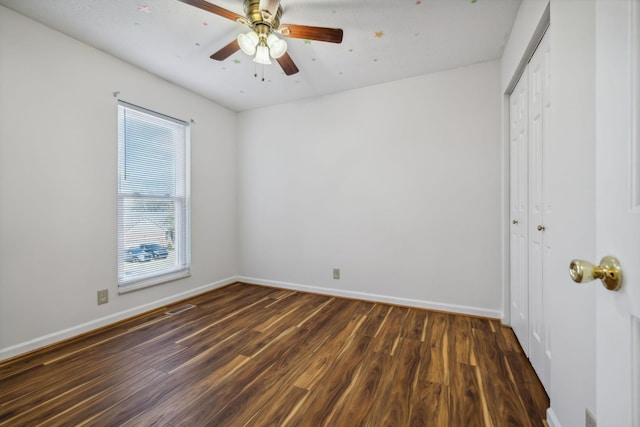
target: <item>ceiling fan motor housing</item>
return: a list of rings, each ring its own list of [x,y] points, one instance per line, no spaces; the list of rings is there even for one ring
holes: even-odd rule
[[[244,10],[250,26],[260,35],[268,36],[273,30],[277,30],[280,24],[280,20],[282,13],[282,7],[278,4],[276,13],[274,14],[267,10],[261,10],[260,6],[261,0],[244,0]]]

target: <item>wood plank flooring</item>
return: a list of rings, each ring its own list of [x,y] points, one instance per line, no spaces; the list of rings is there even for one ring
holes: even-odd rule
[[[383,426],[542,426],[549,400],[510,329],[500,325],[498,321],[237,283],[150,313],[0,365],[0,426],[44,425],[51,426]],[[195,304],[195,308],[173,315],[164,314],[168,309],[187,304]]]

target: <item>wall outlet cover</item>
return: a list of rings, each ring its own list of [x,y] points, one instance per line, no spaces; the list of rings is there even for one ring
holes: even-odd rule
[[[104,290],[99,290],[97,293],[97,301],[98,305],[104,304],[108,303],[109,299],[108,293],[108,289],[102,289]]]

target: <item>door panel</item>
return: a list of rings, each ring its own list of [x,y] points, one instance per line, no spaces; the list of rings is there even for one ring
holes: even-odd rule
[[[550,213],[549,193],[544,191],[548,186],[547,163],[544,158],[548,155],[548,135],[550,103],[549,99],[549,85],[550,79],[548,62],[550,46],[549,37],[544,36],[528,65],[529,75],[529,194],[529,337],[529,358],[543,385],[548,389],[550,380],[550,360],[548,318],[546,311],[548,305],[545,300],[548,293],[545,288],[547,282],[544,276],[545,266],[551,251],[546,235],[545,219]]]
[[[596,108],[596,246],[598,256],[612,255],[620,260],[623,276],[622,287],[617,291],[608,291],[597,282],[596,324],[597,328],[596,399],[598,424],[605,426],[640,426],[640,303],[640,192],[640,107],[640,5],[638,0],[597,0],[596,5],[596,94],[598,101]]]
[[[543,57],[543,73],[542,77],[543,91],[543,132],[542,175],[543,207],[543,218],[547,224],[551,218],[552,212],[550,185],[550,142],[551,140],[549,136],[551,107],[551,66],[550,43],[549,36],[545,36],[543,39],[539,49]],[[542,326],[544,333],[544,341],[542,346],[544,349],[544,360],[546,372],[543,375],[543,384],[548,390],[550,389],[551,343],[550,320],[549,307],[551,306],[550,297],[551,293],[549,287],[552,282],[549,271],[550,261],[552,257],[552,243],[553,233],[545,233],[544,237],[543,254],[543,293],[541,297],[543,310],[542,315],[545,320]]]
[[[510,168],[511,172],[510,185],[510,213],[512,221],[510,227],[510,265],[511,325],[524,351],[528,354],[529,343],[528,332],[529,317],[528,288],[528,240],[527,236],[528,216],[528,198],[527,194],[528,176],[528,80],[525,71],[510,97],[510,157]]]

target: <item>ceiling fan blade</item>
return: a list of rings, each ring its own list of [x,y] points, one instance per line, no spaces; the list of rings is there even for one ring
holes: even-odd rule
[[[179,1],[223,17],[237,22],[243,23],[246,19],[245,17],[236,13],[223,8],[208,2],[204,0],[177,0]]]
[[[280,57],[276,59],[279,64],[287,76],[291,75],[296,74],[299,70],[293,61],[288,53],[286,53]]]
[[[229,57],[231,55],[240,50],[240,46],[236,38],[234,40],[210,56],[210,58],[215,60],[222,61]]]
[[[341,43],[343,36],[343,30],[341,29],[289,24],[282,24],[278,30],[279,33],[286,37],[327,42],[336,43]]]
[[[280,0],[260,0],[259,7],[259,9],[263,11],[267,11],[271,16],[275,16],[278,10],[278,8],[280,4]]]

